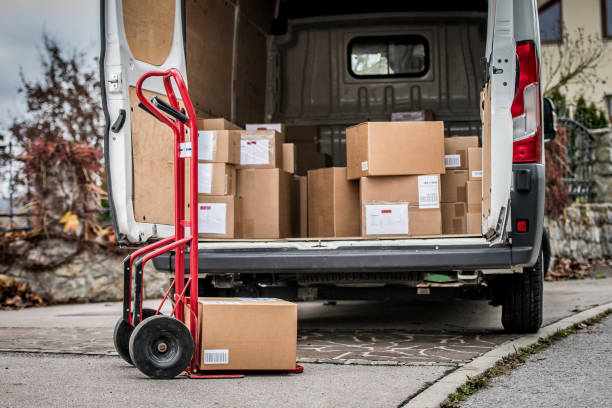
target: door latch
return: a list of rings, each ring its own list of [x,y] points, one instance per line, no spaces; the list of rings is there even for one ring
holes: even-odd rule
[[[108,91],[111,92],[120,92],[121,77],[121,73],[119,72],[114,72],[116,73],[112,73],[109,75],[108,84],[109,82]]]

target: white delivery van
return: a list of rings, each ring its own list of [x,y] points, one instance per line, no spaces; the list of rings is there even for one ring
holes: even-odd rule
[[[106,116],[105,163],[113,220],[118,243],[134,245],[172,235],[172,207],[172,189],[165,184],[172,179],[171,132],[136,106],[135,83],[144,72],[177,67],[185,77],[196,112],[204,117],[224,117],[239,125],[264,122],[318,126],[318,148],[337,166],[346,165],[345,128],[364,121],[388,121],[392,112],[427,110],[444,123],[445,136],[478,135],[483,149],[483,210],[480,235],[390,239],[348,239],[222,240],[201,242],[198,251],[202,294],[270,296],[298,299],[333,299],[406,298],[437,295],[486,297],[503,308],[502,322],[506,331],[535,332],[542,323],[543,265],[541,247],[545,187],[543,144],[545,135],[554,137],[552,105],[541,97],[539,32],[536,0],[414,1],[186,0],[101,0],[102,45],[100,62],[104,111]],[[172,253],[154,259],[156,269],[172,271],[174,264]],[[149,96],[163,94],[163,83],[152,80],[144,84]],[[368,72],[352,62],[368,60],[374,54],[378,65]],[[433,283],[425,278],[433,274],[449,276],[448,282]]]

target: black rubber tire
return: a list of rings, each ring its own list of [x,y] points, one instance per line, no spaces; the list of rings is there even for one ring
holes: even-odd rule
[[[116,351],[123,360],[132,365],[133,363],[129,354],[129,343],[130,337],[133,331],[133,327],[120,318],[117,322],[114,329],[113,338]],[[143,308],[142,315],[142,320],[155,315],[156,311],[155,309]]]
[[[543,254],[544,276],[550,270],[551,258],[551,247],[549,234],[547,229],[543,227],[542,242],[541,246]]]
[[[157,379],[170,379],[175,377],[187,368],[193,356],[194,350],[193,339],[189,330],[183,323],[172,317],[158,315],[148,318],[135,328],[130,338],[129,347],[130,356],[136,367],[147,376]],[[166,350],[160,351],[158,345],[165,344]]]
[[[523,273],[508,276],[508,282],[507,291],[502,304],[502,323],[505,330],[511,333],[536,333],[541,326],[543,318],[543,255],[541,250],[536,263],[533,267],[528,268],[524,268]]]

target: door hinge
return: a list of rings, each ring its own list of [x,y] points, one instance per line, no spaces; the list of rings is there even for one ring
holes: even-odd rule
[[[114,73],[110,73],[108,81],[109,85],[108,88],[108,92],[116,93],[121,92],[120,86],[121,84],[121,74],[120,72],[116,72]]]

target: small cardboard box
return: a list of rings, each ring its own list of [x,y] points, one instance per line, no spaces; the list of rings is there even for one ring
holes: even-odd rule
[[[283,168],[283,150],[282,146],[283,142],[281,134],[273,130],[250,130],[250,131],[240,131],[240,168],[255,168],[262,169]]]
[[[218,196],[198,195],[198,238],[235,238],[235,200],[234,196]]]
[[[466,216],[467,212],[467,207],[465,202],[457,202],[453,203],[441,203],[442,219],[442,232],[444,235],[449,234],[466,234],[467,232]]]
[[[279,239],[293,236],[292,225],[292,212],[298,210],[293,208],[291,204],[292,176],[280,169],[238,169],[237,174],[237,187],[238,237],[243,238],[266,238]]]
[[[271,298],[198,298],[199,303],[200,341],[199,369],[204,371],[213,370],[293,370],[296,366],[297,325],[297,305],[283,300]]]
[[[308,171],[308,232],[310,237],[358,237],[360,232],[359,201],[359,183],[347,180],[345,167],[334,167]]]
[[[469,180],[482,180],[483,173],[482,160],[482,148],[468,148],[467,160],[468,164],[468,176]]]
[[[299,213],[300,211],[299,220],[299,237],[308,237],[308,180],[307,176],[299,176]]]
[[[283,170],[291,174],[295,174],[296,170],[295,166],[296,160],[296,145],[293,143],[285,143],[282,145],[283,155]]]
[[[198,161],[207,162],[212,162],[238,164],[240,163],[240,134],[238,131],[228,130],[210,131],[212,130],[198,130]]]
[[[447,170],[447,172],[441,176],[442,192],[441,201],[446,203],[459,202],[466,202],[466,183],[468,180],[468,170]]]
[[[283,142],[286,140],[286,129],[284,124],[280,123],[264,123],[262,124],[246,124],[245,130],[249,131],[258,130],[273,130],[277,132],[281,135]]]
[[[391,115],[391,121],[395,122],[398,121],[433,121],[433,111],[426,109],[424,110],[413,111],[397,112],[393,112]]]
[[[361,232],[363,236],[409,236],[440,235],[442,231],[442,224],[439,197],[440,197],[440,175],[374,177],[361,177],[360,182]]]
[[[445,165],[446,169],[468,169],[467,158],[467,150],[472,147],[478,147],[478,136],[463,136],[461,137],[450,137],[444,139],[444,143]]]
[[[347,167],[349,179],[356,179],[366,176],[404,175],[433,174],[441,174],[445,173],[444,160],[444,129],[443,122],[368,122],[347,128],[346,133]]]
[[[218,130],[243,130],[240,127],[231,122],[230,122],[223,118],[210,118],[206,119],[197,119],[198,129],[207,131]]]
[[[198,163],[198,194],[203,195],[212,195],[216,196],[227,195],[234,195],[235,193],[236,170],[234,166],[224,163]]]

